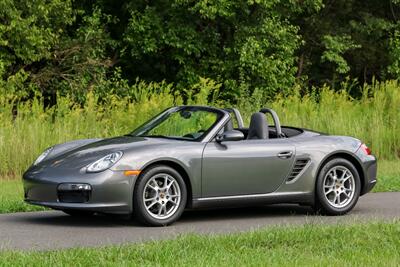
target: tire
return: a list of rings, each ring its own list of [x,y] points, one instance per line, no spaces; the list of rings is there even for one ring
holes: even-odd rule
[[[319,172],[316,185],[316,201],[315,210],[319,213],[329,215],[344,215],[354,208],[358,200],[361,189],[361,183],[359,174],[357,170],[351,162],[342,158],[334,158],[326,163]]]
[[[68,210],[61,210],[65,213],[71,216],[76,217],[89,217],[94,215],[94,212],[90,211],[76,210],[70,209],[66,209]]]
[[[157,165],[146,170],[140,175],[136,183],[133,196],[133,205],[134,215],[137,220],[144,224],[152,226],[165,226],[171,224],[179,219],[185,208],[187,199],[187,189],[184,181],[181,175],[173,168],[163,165]]]

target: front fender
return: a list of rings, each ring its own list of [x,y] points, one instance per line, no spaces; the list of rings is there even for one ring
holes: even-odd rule
[[[201,178],[202,156],[204,147],[204,143],[196,142],[183,142],[179,144],[176,143],[148,145],[145,147],[133,149],[129,151],[126,151],[121,159],[118,163],[111,167],[111,171],[116,171],[137,170],[142,171],[147,168],[147,167],[157,163],[169,165],[168,162],[178,166],[185,171],[186,175],[190,181],[192,188],[193,197],[201,197]]]

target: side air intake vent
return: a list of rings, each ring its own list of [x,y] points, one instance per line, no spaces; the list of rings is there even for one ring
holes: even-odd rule
[[[311,160],[307,159],[297,159],[295,163],[292,170],[287,179],[287,182],[291,182],[296,178],[298,177],[301,172],[302,172],[309,162]]]

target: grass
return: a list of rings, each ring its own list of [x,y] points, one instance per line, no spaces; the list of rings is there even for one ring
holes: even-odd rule
[[[218,236],[188,235],[179,237],[174,240],[158,241],[142,244],[114,246],[99,248],[82,248],[45,252],[0,252],[0,266],[397,266],[400,261],[400,222],[395,221],[388,223],[376,223],[326,226],[322,225],[309,225],[293,227],[277,227],[251,232]]]
[[[382,161],[378,161],[378,182],[374,189],[374,192],[393,192],[400,191],[400,161],[394,161],[380,160]]]
[[[23,187],[21,182],[19,179],[5,180],[0,180],[0,213],[24,212],[45,210],[39,206],[27,205],[23,200]]]
[[[20,179],[14,178],[10,178],[8,179],[0,179],[0,213],[23,212],[44,210],[43,208],[36,206],[29,205],[23,202],[23,189],[22,184]],[[400,191],[400,166],[399,161],[391,161],[383,160],[379,162],[378,173],[378,185],[374,188],[374,192],[387,192]]]
[[[88,94],[84,105],[78,105],[72,101],[72,97],[58,97],[56,106],[45,108],[43,99],[39,97],[33,100],[25,102],[16,102],[8,97],[0,95],[0,177],[11,176],[20,176],[23,172],[45,148],[74,139],[115,136],[130,132],[136,127],[165,108],[183,103],[182,98],[171,93],[171,85],[161,84],[151,84],[147,86],[143,85],[136,91],[141,92],[135,98],[110,95],[101,100],[93,93]],[[317,92],[301,96],[297,91],[290,96],[278,97],[272,102],[267,103],[256,93],[250,98],[243,97],[241,101],[235,105],[242,111],[244,119],[248,122],[251,113],[265,106],[274,108],[280,116],[282,125],[299,126],[333,134],[354,136],[366,142],[380,159],[393,160],[400,159],[400,85],[395,80],[383,83],[365,87],[364,93],[360,100],[352,99],[345,91],[335,92],[327,88],[323,88]],[[208,97],[217,85],[204,84],[199,85],[197,94],[191,95],[187,103],[192,104],[207,104],[219,106],[232,106],[214,96],[213,101],[208,102]]]

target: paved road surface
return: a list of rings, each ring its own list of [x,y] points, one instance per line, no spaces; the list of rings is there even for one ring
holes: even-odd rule
[[[141,226],[132,221],[120,218],[115,218],[104,216],[97,216],[90,218],[74,218],[57,211],[8,214],[0,215],[0,249],[35,250],[49,250],[62,248],[100,246],[115,244],[141,242],[145,241],[172,238],[183,233],[197,233],[204,234],[227,233],[252,230],[273,225],[286,225],[316,223],[339,223],[364,222],[374,220],[387,220],[400,219],[400,192],[398,193],[374,193],[361,197],[358,204],[350,214],[336,217],[309,215],[310,211],[308,208],[295,205],[279,205],[249,208],[191,211],[185,212],[179,221],[171,226],[155,228]]]

